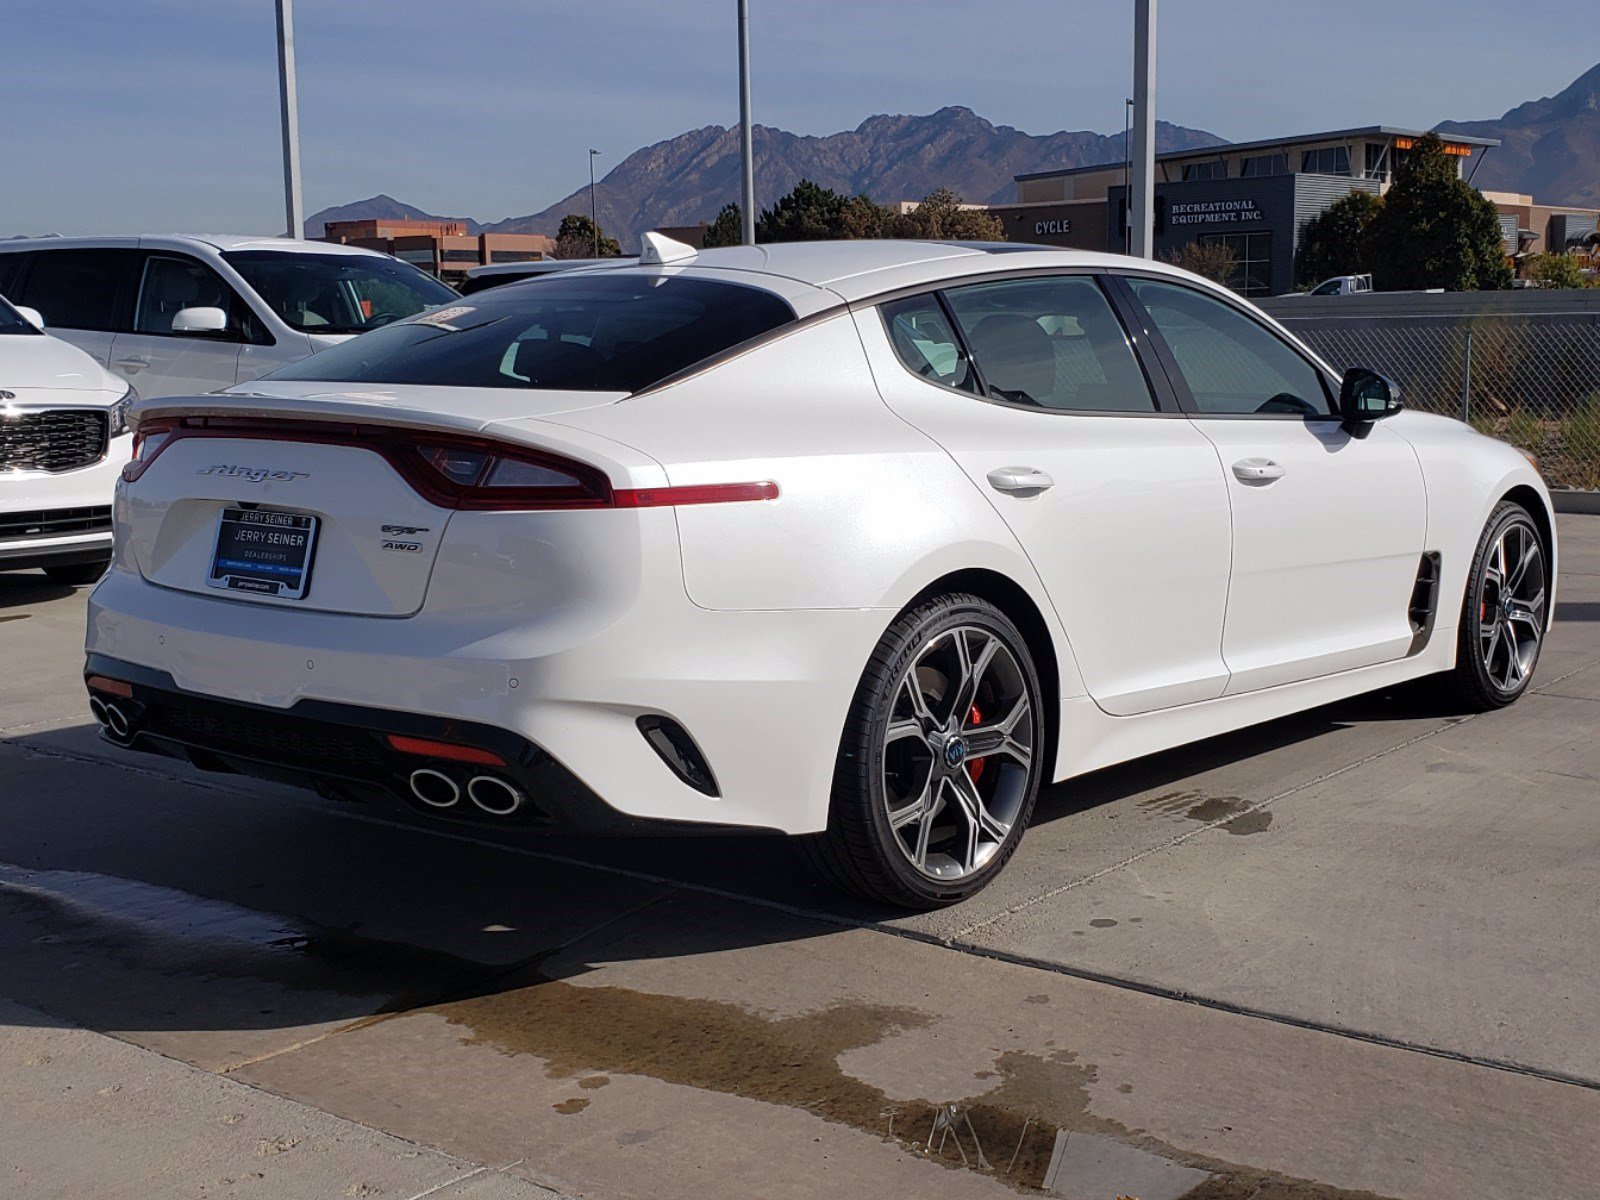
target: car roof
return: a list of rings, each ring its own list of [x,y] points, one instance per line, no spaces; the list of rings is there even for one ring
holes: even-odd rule
[[[1021,243],[993,242],[948,242],[890,239],[783,243],[701,250],[692,258],[679,259],[664,266],[631,269],[661,272],[686,271],[713,273],[726,279],[750,274],[781,278],[831,293],[847,302],[863,300],[886,293],[960,278],[1020,269],[1124,269],[1133,266],[1181,276],[1187,274],[1159,263],[1116,254],[1092,252]]]
[[[492,277],[502,275],[511,276],[550,273],[592,266],[613,265],[637,265],[638,256],[623,256],[611,258],[542,259],[519,262],[505,262],[481,265],[469,269],[466,273],[469,278]]]
[[[321,253],[386,256],[366,248],[327,242],[257,235],[221,234],[159,234],[161,235],[45,237],[0,241],[0,252],[23,250],[74,248],[124,248],[191,249],[207,247],[221,251],[260,250],[290,253]]]

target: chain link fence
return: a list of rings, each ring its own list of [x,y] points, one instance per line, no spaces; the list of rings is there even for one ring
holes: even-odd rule
[[[1319,298],[1277,298],[1263,307],[1338,369],[1364,365],[1398,381],[1406,406],[1468,421],[1478,430],[1534,453],[1549,486],[1600,491],[1600,293],[1399,294]]]

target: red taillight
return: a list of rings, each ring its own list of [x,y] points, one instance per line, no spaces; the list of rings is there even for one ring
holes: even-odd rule
[[[123,479],[135,481],[167,446],[187,438],[230,438],[352,446],[381,455],[423,498],[443,508],[480,511],[518,511],[609,508],[638,508],[772,500],[779,496],[778,486],[771,481],[614,490],[604,472],[594,467],[537,449],[481,438],[329,421],[209,416],[184,417],[175,424],[142,426],[135,437],[134,460],[123,468]]]
[[[779,496],[779,488],[775,482],[760,482],[618,490],[613,493],[614,506],[621,508],[636,508],[772,500]]]
[[[393,734],[388,734],[386,739],[390,746],[401,753],[484,765],[505,766],[505,760],[493,752],[472,746]]]

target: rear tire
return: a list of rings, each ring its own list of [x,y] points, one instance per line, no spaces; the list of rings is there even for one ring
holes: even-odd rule
[[[858,685],[840,744],[827,831],[794,839],[804,862],[825,881],[873,901],[921,911],[957,903],[985,887],[1006,866],[1033,812],[1045,757],[1039,678],[1025,639],[1006,615],[988,601],[967,593],[933,597],[901,615],[883,635]]]
[[[1510,705],[1527,690],[1536,666],[1547,623],[1549,553],[1543,536],[1523,505],[1505,500],[1494,509],[1479,540],[1470,568],[1459,625],[1455,669],[1439,677],[1450,699],[1467,711],[1484,712]]]
[[[83,586],[95,584],[105,572],[109,564],[109,559],[85,563],[46,566],[41,569],[49,579],[59,584],[70,586]]]

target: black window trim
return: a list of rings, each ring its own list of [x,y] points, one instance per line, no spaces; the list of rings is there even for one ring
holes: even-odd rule
[[[1165,373],[1180,408],[1189,418],[1208,420],[1262,420],[1312,422],[1339,422],[1338,407],[1339,381],[1304,350],[1230,293],[1219,293],[1158,272],[1124,270],[1116,272],[1115,276]],[[1133,278],[1147,279],[1183,289],[1211,299],[1239,313],[1283,345],[1310,367],[1321,384],[1330,410],[1328,414],[1270,413],[1216,413],[1200,410],[1170,347],[1127,281]]]
[[[119,332],[132,336],[169,338],[214,343],[230,343],[248,345],[276,345],[276,340],[263,325],[261,339],[251,338],[241,324],[239,309],[249,311],[258,326],[262,325],[260,319],[236,287],[211,264],[184,252],[152,247],[140,249],[141,260],[133,282],[132,306],[128,321],[129,330]],[[226,310],[229,324],[227,330],[205,333],[142,330],[137,328],[139,309],[150,261],[156,258],[165,258],[206,269],[227,289],[232,301]]]
[[[1186,418],[1175,393],[1159,363],[1147,353],[1129,319],[1130,312],[1118,299],[1115,288],[1107,285],[1112,276],[1102,268],[1087,266],[1068,267],[1054,266],[977,274],[933,284],[926,283],[878,295],[853,303],[852,308],[874,308],[890,345],[890,352],[903,371],[918,381],[978,402],[1042,415],[1084,418]],[[1099,287],[1132,350],[1155,407],[1147,411],[1054,408],[990,397],[982,369],[945,297],[946,292],[977,285],[1059,277],[1090,277]],[[886,304],[930,295],[934,297],[954,332],[980,390],[976,392],[946,384],[917,374],[895,351],[887,327]]]

